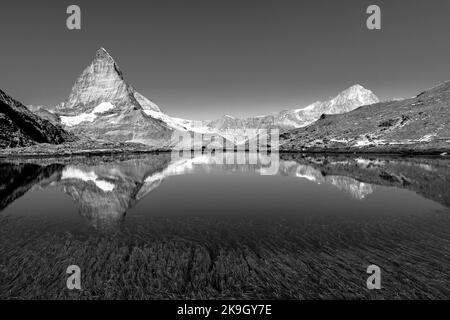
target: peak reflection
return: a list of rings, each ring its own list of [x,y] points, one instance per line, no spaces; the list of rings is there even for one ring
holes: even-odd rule
[[[80,215],[94,228],[100,230],[111,230],[121,225],[125,218],[126,213],[140,201],[161,185],[165,179],[174,176],[200,173],[207,174],[213,171],[228,174],[248,173],[258,175],[263,175],[271,170],[276,175],[287,176],[302,180],[306,183],[329,185],[349,195],[356,201],[361,201],[374,192],[377,185],[391,186],[410,190],[450,208],[450,198],[447,189],[449,179],[448,160],[440,159],[431,159],[383,157],[369,158],[341,156],[308,156],[296,154],[268,155],[237,153],[212,155],[188,153],[178,156],[168,153],[154,155],[68,159],[37,160],[24,163],[0,163],[0,212],[33,188],[45,189],[50,184],[71,197]],[[275,158],[278,165],[272,165]]]

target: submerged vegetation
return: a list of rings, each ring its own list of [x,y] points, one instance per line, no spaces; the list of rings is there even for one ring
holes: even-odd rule
[[[254,299],[314,299],[343,298],[383,299],[387,298],[426,299],[431,298],[444,299],[450,297],[450,276],[446,267],[450,264],[448,253],[450,242],[450,216],[448,210],[421,217],[377,218],[358,217],[317,219],[313,218],[296,221],[281,219],[259,219],[157,218],[150,220],[131,217],[123,228],[112,234],[103,234],[96,232],[72,232],[72,225],[51,220],[6,216],[0,217],[0,299],[220,299],[231,298]],[[375,263],[382,268],[382,290],[369,291],[366,287],[366,267]],[[82,291],[71,291],[66,288],[66,268],[73,264],[81,267]]]
[[[258,166],[216,165],[195,158],[173,163],[167,153],[156,155],[16,160],[1,164],[0,203],[0,299],[446,299],[450,297],[450,275],[447,270],[450,263],[450,204],[448,194],[448,158],[412,158],[379,156],[351,157],[340,155],[316,155],[284,154],[280,156],[278,176],[254,179]],[[367,267],[373,264],[381,268],[381,290],[367,290]],[[69,276],[66,271],[72,264],[81,268],[81,291],[69,290],[65,284]],[[240,184],[217,185],[227,183],[232,173]],[[249,198],[244,201],[236,195],[244,190]],[[183,205],[184,201],[196,202],[196,206]],[[379,207],[380,198],[389,204]],[[206,171],[210,175],[199,183]],[[182,179],[175,176],[193,174]],[[384,197],[387,193],[399,197]],[[410,204],[401,201],[418,200]]]

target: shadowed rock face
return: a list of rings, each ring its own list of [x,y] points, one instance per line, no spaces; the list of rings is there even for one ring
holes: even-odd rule
[[[99,158],[56,160],[54,164],[14,163],[0,163],[0,211],[35,186],[43,188],[51,184],[71,197],[79,212],[92,227],[104,231],[113,230],[121,225],[127,212],[150,193],[161,185],[164,180],[170,176],[196,173],[200,172],[207,173],[213,168],[225,172],[236,172],[260,174],[274,161],[278,161],[278,157],[270,158],[259,155],[254,160],[249,160],[252,155],[244,154],[247,165],[227,164],[227,158],[231,155],[238,157],[240,154],[226,154],[215,156],[203,154],[176,158],[169,153],[164,154],[126,158],[103,157]],[[358,202],[374,191],[377,185],[396,187],[412,191],[445,206],[450,207],[450,195],[447,188],[450,184],[449,161],[443,159],[379,157],[318,156],[307,156],[282,154],[274,174],[308,180],[313,183],[330,185],[348,194]]]
[[[75,140],[74,136],[68,133],[60,127],[53,124],[49,121],[41,118],[29,111],[24,105],[8,96],[7,94],[0,90],[0,148],[29,146],[38,143],[60,144],[67,141],[71,141]]]

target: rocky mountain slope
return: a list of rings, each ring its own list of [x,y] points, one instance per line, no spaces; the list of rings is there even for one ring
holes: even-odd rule
[[[29,105],[26,107],[33,113],[43,119],[45,119],[56,125],[61,125],[61,120],[59,116],[52,111],[43,106],[39,106]]]
[[[59,144],[67,141],[71,141],[75,140],[74,136],[68,133],[60,127],[51,123],[47,120],[39,117],[31,112],[21,103],[13,99],[4,92],[0,90],[0,149],[28,146],[38,143],[42,143]]]
[[[297,151],[306,150],[313,151],[390,152],[447,152],[450,148],[450,82],[446,82],[438,86],[423,92],[413,98],[364,106],[348,113],[337,115],[324,115],[316,122],[309,126],[284,133],[280,138],[281,150],[286,151]]]

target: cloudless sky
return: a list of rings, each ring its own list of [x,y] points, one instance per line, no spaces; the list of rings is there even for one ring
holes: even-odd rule
[[[123,72],[126,80],[141,93],[157,103],[169,115],[195,119],[213,119],[225,114],[240,116],[260,115],[291,108],[301,108],[317,100],[327,99],[353,84],[358,83],[371,90],[382,99],[408,97],[450,78],[450,0],[397,0],[393,1],[339,0],[160,0],[156,1],[56,0],[2,0],[0,12],[0,88],[25,104],[54,105],[67,98],[76,79],[91,61],[99,46],[104,46],[115,59]],[[71,4],[78,4],[82,10],[82,31],[69,31],[66,27],[66,7]],[[366,8],[371,4],[380,5],[382,14],[382,31],[371,31],[366,28]]]

